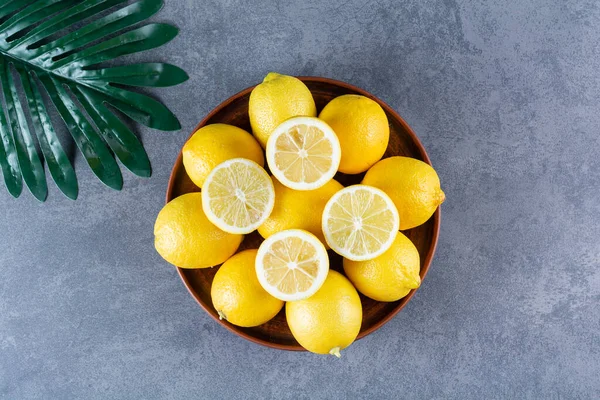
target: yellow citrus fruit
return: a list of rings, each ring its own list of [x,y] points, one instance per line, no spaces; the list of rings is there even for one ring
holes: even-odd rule
[[[387,148],[390,134],[388,120],[384,111],[378,103],[366,97],[358,95],[344,95],[331,100],[320,113],[319,118],[326,122],[335,132],[340,142],[342,154],[338,171],[349,174],[357,174],[365,171],[382,158]]]
[[[163,207],[157,217],[154,228],[155,246],[158,253],[168,262],[178,267],[191,269],[212,267],[224,262],[235,253],[242,241],[243,235],[226,233],[218,228],[209,221],[202,210],[202,198],[201,193],[188,193],[176,198]]]
[[[311,93],[303,82],[294,77],[271,72],[264,78],[263,82],[254,88],[250,96],[248,112],[253,133],[261,145],[265,148],[269,137],[276,127],[289,118],[297,116],[307,116],[316,117],[317,113],[315,103]]]
[[[411,290],[419,287],[421,282],[419,274],[420,268],[420,260],[418,250],[410,240],[402,233],[398,233],[397,237],[390,248],[386,252],[374,259],[366,261],[355,261],[344,259],[343,264],[346,275],[360,292],[366,296],[378,301],[389,302],[396,301],[406,296]]]
[[[284,230],[297,228],[305,230],[315,235],[325,244],[325,239],[322,231],[321,218],[327,201],[337,192],[344,187],[338,182],[332,179],[323,186],[317,189],[309,191],[299,191],[288,188],[274,178],[273,183],[275,191],[275,205],[271,214],[266,220],[257,230],[263,238],[267,238],[276,233]]]
[[[325,122],[313,117],[293,117],[280,124],[272,133],[267,143],[266,156],[269,167],[274,176],[283,184],[293,189],[300,190],[313,190],[319,188],[332,179],[338,169],[341,156],[341,151],[339,141],[335,133]]]
[[[218,165],[227,160],[235,158],[244,158],[249,159],[259,164],[260,166],[264,166],[264,156],[260,146],[251,134],[240,128],[230,125],[218,123],[205,126],[197,131],[187,142],[182,149],[184,167],[188,175],[191,179],[198,187],[202,188],[205,180],[209,173]]]
[[[237,326],[248,327],[258,326],[271,320],[282,309],[284,302],[272,296],[263,289],[257,278],[254,267],[257,251],[253,249],[243,251],[233,256],[220,267],[215,276],[211,288],[211,296],[213,304],[220,317]]]
[[[353,343],[359,333],[362,321],[362,305],[357,291],[348,279],[336,271],[330,270],[324,283],[314,295],[306,299],[298,301],[293,301],[286,303],[286,317],[288,325],[295,339],[307,350],[319,354],[330,354],[340,357],[340,351]]]
[[[322,218],[322,227],[327,244],[337,253],[346,258],[357,261],[369,260],[382,254],[390,248],[398,232],[399,226],[399,218],[397,210],[390,198],[382,191],[376,188],[364,185],[355,185],[343,189],[334,194],[325,206]]]
[[[404,230],[416,227],[426,222],[445,199],[445,195],[440,186],[440,180],[435,170],[429,165],[421,161],[412,158],[396,156],[384,159],[373,166],[364,177],[362,183],[376,187],[384,191],[393,201],[400,215],[400,229]]]
[[[235,158],[219,164],[207,177],[202,190],[203,209],[209,220],[222,230],[232,233],[245,234],[252,232],[265,221],[270,214],[274,206],[275,196],[272,180],[266,171],[255,162],[242,158]]]
[[[311,296],[319,289],[325,280],[329,267],[329,260],[326,249],[317,237],[308,232],[297,229],[292,229],[279,232],[271,236],[260,245],[256,259],[255,268],[258,279],[262,287],[273,296],[284,301],[300,300]]]

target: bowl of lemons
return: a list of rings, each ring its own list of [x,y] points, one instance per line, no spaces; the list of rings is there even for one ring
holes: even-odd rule
[[[294,77],[270,72],[260,84],[238,93],[218,106],[198,125],[180,153],[171,174],[164,208],[159,212],[154,229],[156,251],[169,263],[175,266],[192,296],[212,318],[229,330],[253,342],[278,349],[299,350],[338,356],[353,342],[377,330],[404,307],[422,283],[434,255],[440,226],[440,206],[445,199],[438,177],[420,141],[403,119],[388,105],[367,92],[346,83],[319,77]]]

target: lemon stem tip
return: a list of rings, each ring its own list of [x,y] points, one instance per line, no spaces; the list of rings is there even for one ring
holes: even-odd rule
[[[280,74],[275,72],[269,72],[265,77],[263,81],[263,82],[267,82],[272,80],[280,76]]]
[[[446,197],[444,192],[440,189],[440,190],[438,194],[438,198],[439,204],[441,204],[445,201]]]
[[[338,358],[341,358],[340,347],[333,347],[329,352],[329,354],[333,355]]]
[[[412,283],[412,285],[411,289],[416,289],[420,287],[421,281],[420,276],[417,276]]]
[[[226,316],[225,315],[222,311],[218,310],[219,320],[227,320]]]

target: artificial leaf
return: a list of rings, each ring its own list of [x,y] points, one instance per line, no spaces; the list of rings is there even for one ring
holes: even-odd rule
[[[181,124],[169,109],[153,98],[134,91],[134,87],[165,87],[180,84],[189,78],[179,67],[163,63],[146,63],[107,67],[102,65],[123,56],[156,48],[172,40],[178,33],[178,29],[165,23],[142,23],[161,9],[163,0],[140,0],[133,2],[123,0],[0,0],[0,81],[5,106],[0,105],[0,164],[6,188],[16,198],[22,193],[23,180],[35,197],[44,202],[48,193],[44,168],[45,163],[55,183],[68,198],[76,199],[78,192],[78,184],[74,170],[58,138],[50,116],[49,107],[53,107],[65,124],[73,140],[96,176],[108,186],[120,190],[124,182],[116,158],[135,175],[146,177],[151,175],[150,162],[141,142],[113,110],[118,110],[131,119],[152,128],[167,131],[178,130]]]

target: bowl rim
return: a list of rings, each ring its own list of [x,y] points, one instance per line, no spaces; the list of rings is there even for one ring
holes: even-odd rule
[[[431,165],[431,161],[423,145],[413,130],[403,118],[388,104],[372,94],[351,84],[330,78],[310,76],[298,76],[297,78],[304,82],[314,82],[335,85],[354,92],[374,100],[383,108],[386,113],[393,116],[412,139],[419,151],[424,162]],[[236,327],[221,320],[211,312],[211,305],[206,304],[193,289],[185,274],[183,274],[188,270],[176,267],[179,275],[187,290],[206,313],[217,322],[231,332],[251,342],[275,349],[293,351],[307,351],[299,345],[290,345],[275,343],[255,337]],[[441,218],[441,207],[438,207],[432,216],[434,225],[433,230],[432,245],[426,255],[420,273],[422,282],[426,276],[436,251],[439,237]],[[416,293],[418,288],[410,291],[408,295],[401,299],[397,306],[383,318],[364,331],[360,332],[356,340],[361,339],[379,329],[388,322],[402,310]],[[208,123],[214,116],[239,98],[249,94],[258,85],[253,85],[233,95],[221,103],[208,113],[194,129],[188,139],[197,131]],[[175,179],[182,165],[182,146],[176,159],[170,175],[165,198],[166,204],[174,199],[173,194]]]

